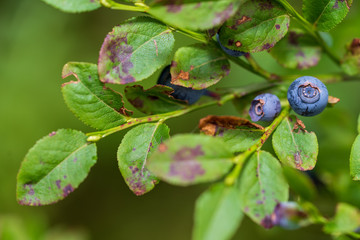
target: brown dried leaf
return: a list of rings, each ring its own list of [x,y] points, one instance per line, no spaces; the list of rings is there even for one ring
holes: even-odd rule
[[[199,120],[199,130],[207,135],[211,135],[214,136],[219,128],[233,129],[246,128],[260,129],[262,130],[265,128],[260,125],[253,123],[246,119],[238,117],[232,116],[220,116],[210,115]]]

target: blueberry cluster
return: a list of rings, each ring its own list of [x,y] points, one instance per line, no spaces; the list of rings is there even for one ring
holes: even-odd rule
[[[174,92],[170,94],[176,99],[187,101],[189,105],[193,104],[200,99],[200,97],[207,93],[207,89],[197,90],[177,85],[171,84],[170,64],[169,66],[165,67],[161,73],[159,78],[157,82],[157,84],[164,85],[171,87],[174,91]]]
[[[318,79],[314,77],[308,76],[304,76],[295,80],[290,86],[287,93],[287,98],[290,105],[293,110],[298,114],[304,116],[314,116],[320,113],[324,110],[327,105],[328,101],[328,92],[326,86]],[[272,94],[266,93],[256,96],[252,102],[249,110],[249,114],[253,122],[260,121],[272,121],[280,114],[281,106],[279,98]]]

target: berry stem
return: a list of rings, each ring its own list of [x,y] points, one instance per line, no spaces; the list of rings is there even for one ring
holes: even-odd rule
[[[337,56],[333,53],[320,35],[315,26],[309,22],[292,7],[287,1],[288,0],[277,0],[287,11],[287,12],[295,18],[303,27],[309,34],[313,36],[313,37],[318,43],[322,48],[325,53],[338,65],[340,65],[341,61],[338,56]]]
[[[255,152],[260,150],[266,141],[269,137],[275,130],[282,121],[284,119],[288,116],[290,111],[290,106],[286,106],[279,115],[269,126],[265,128],[264,133],[260,139],[252,146],[246,151],[243,153],[238,155],[233,158],[233,161],[236,165],[233,170],[229,173],[225,179],[225,184],[228,185],[233,185],[238,177],[241,171],[243,165],[246,160]]]
[[[269,81],[272,82],[280,82],[282,81],[282,77],[276,74],[272,73],[269,72],[262,68],[256,61],[252,56],[252,55],[248,53],[245,56],[247,60],[254,70]]]

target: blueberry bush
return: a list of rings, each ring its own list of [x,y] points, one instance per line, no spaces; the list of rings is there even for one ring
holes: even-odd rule
[[[351,9],[352,0],[302,0],[302,15],[285,0],[127,0],[122,3],[111,0],[42,0],[63,11],[75,13],[95,10],[101,7],[113,10],[140,12],[136,16],[114,27],[104,38],[97,63],[69,62],[64,65],[61,76],[65,79],[61,89],[66,104],[76,117],[95,130],[87,133],[72,129],[59,129],[40,139],[27,153],[17,175],[17,200],[20,205],[39,206],[53,204],[67,197],[85,180],[91,168],[97,161],[97,142],[120,131],[127,131],[118,147],[117,156],[119,170],[130,190],[138,196],[149,193],[160,180],[178,187],[210,182],[209,188],[199,196],[195,204],[193,239],[231,239],[245,216],[265,228],[279,227],[292,230],[314,224],[322,224],[324,233],[336,239],[360,238],[360,211],[354,206],[339,200],[334,216],[324,217],[314,202],[318,186],[324,183],[313,172],[319,152],[316,134],[307,128],[300,118],[314,116],[335,106],[341,100],[329,94],[326,85],[336,82],[350,81],[360,77],[360,38],[354,38],[346,47],[346,55],[339,56],[332,52],[330,31],[341,23]],[[239,116],[224,116],[210,115],[199,120],[199,133],[187,133],[171,136],[165,121],[210,106],[221,106],[230,101],[239,111]],[[266,71],[252,56],[266,50],[283,68],[303,70],[316,66],[322,56],[326,55],[343,70],[339,73],[327,73],[316,76],[287,75]],[[207,89],[222,80],[236,65],[264,78],[263,83],[231,88]],[[355,182],[360,179],[360,134],[350,150],[350,175]],[[197,43],[175,49],[175,32],[194,39]],[[146,89],[140,83],[161,70],[156,86]],[[123,94],[113,90],[111,84],[126,85]],[[262,148],[266,142],[271,142],[274,154]],[[133,113],[135,109],[144,114],[136,118]],[[124,96],[131,105],[131,109],[124,104]],[[357,128],[360,133],[360,117]]]

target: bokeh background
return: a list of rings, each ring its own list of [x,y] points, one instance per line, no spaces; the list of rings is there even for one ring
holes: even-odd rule
[[[117,167],[116,151],[124,133],[117,133],[98,142],[98,162],[92,169],[87,179],[66,199],[54,205],[39,207],[19,206],[16,201],[16,175],[22,160],[28,150],[38,139],[59,128],[71,128],[87,132],[94,131],[81,123],[67,108],[63,101],[60,89],[62,83],[61,74],[62,66],[69,61],[97,62],[98,52],[105,36],[113,27],[129,17],[137,14],[103,8],[90,13],[70,14],[61,12],[38,0],[1,0],[0,5],[0,202],[0,239],[77,239],[123,239],[127,240],[140,239],[163,239],[182,240],[191,238],[194,204],[196,199],[208,186],[207,184],[184,188],[161,183],[151,192],[142,197],[137,197],[128,190]],[[316,172],[330,187],[326,190],[321,190],[316,200],[316,204],[325,216],[332,216],[336,200],[344,201],[360,207],[360,183],[352,183],[348,173],[348,163],[351,145],[356,136],[357,117],[360,111],[360,81],[333,84],[328,86],[330,94],[342,100],[337,106],[313,118],[302,118],[309,129],[315,131],[319,139],[320,151]],[[277,228],[267,231],[245,218],[234,239],[332,239],[323,234],[320,226],[311,226],[297,231],[288,231]],[[337,28],[331,31],[333,38],[333,50],[336,54],[343,55],[345,50],[344,46],[355,37],[360,37],[360,1],[354,1],[351,13]],[[198,119],[209,114],[228,115],[239,115],[230,103],[220,108],[213,107],[168,121],[172,134],[197,131]],[[230,75],[215,86],[238,86],[264,80],[234,65]],[[283,69],[266,53],[253,54],[264,68],[279,73],[297,74],[297,72]],[[307,75],[336,72],[341,70],[324,55],[318,66],[301,73]],[[190,44],[193,40],[176,34],[176,47]],[[148,87],[154,84],[159,72],[143,82]],[[300,10],[301,1],[290,1]],[[121,92],[122,87],[113,86]]]

